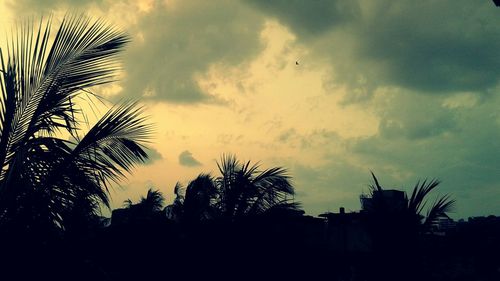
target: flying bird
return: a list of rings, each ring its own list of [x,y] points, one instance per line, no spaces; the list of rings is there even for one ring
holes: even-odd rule
[[[294,63],[297,65],[299,65],[299,62],[297,61]]]

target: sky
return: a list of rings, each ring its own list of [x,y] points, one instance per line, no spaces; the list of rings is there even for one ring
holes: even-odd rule
[[[68,12],[84,12],[94,18],[102,18],[129,34],[132,40],[121,57],[123,70],[118,82],[96,88],[95,92],[114,102],[127,99],[140,99],[157,130],[150,146],[151,161],[138,168],[111,193],[113,208],[120,207],[125,199],[137,200],[151,187],[159,189],[172,202],[175,182],[187,183],[203,172],[218,173],[216,163],[223,153],[234,153],[241,161],[259,162],[262,168],[281,166],[287,168],[296,190],[295,200],[300,201],[307,214],[315,215],[344,207],[349,211],[360,210],[359,195],[367,192],[373,170],[383,187],[410,191],[418,180],[437,178],[443,181],[430,198],[449,193],[457,202],[453,218],[494,214],[500,215],[500,77],[500,10],[489,0],[392,1],[352,0],[347,1],[251,0],[93,0],[0,0],[0,44],[18,21],[52,15],[56,25]]]

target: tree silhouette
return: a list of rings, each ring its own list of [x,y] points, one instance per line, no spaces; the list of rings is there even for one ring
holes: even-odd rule
[[[182,211],[183,213],[183,217],[185,221],[194,222],[217,218],[218,216],[218,211],[215,206],[215,201],[218,195],[214,180],[209,174],[200,174],[197,178],[190,182],[186,188]]]
[[[259,164],[250,165],[250,161],[242,164],[232,155],[223,155],[220,163],[217,163],[221,175],[215,179],[215,184],[219,200],[215,203],[223,218],[229,219],[249,215],[257,215],[279,206],[294,206],[289,202],[294,194],[294,190],[290,182],[290,178],[287,173],[286,169],[279,167],[275,167],[259,171]]]
[[[404,197],[395,200],[395,196],[388,196],[392,191],[383,188],[374,174],[372,173],[374,184],[370,186],[370,196],[364,206],[367,227],[372,239],[373,252],[375,256],[372,262],[375,280],[399,280],[403,278],[407,280],[418,280],[421,273],[418,269],[421,261],[419,257],[421,256],[419,244],[421,235],[430,231],[432,224],[452,210],[456,202],[447,195],[437,197],[424,215],[424,208],[428,202],[427,196],[440,184],[439,180],[426,180],[416,183],[409,199],[404,193]],[[413,273],[408,275],[409,271]]]
[[[147,193],[146,197],[141,197],[140,202],[135,205],[139,209],[144,213],[155,213],[161,211],[162,208],[165,200],[162,193],[158,190],[154,190],[150,188]]]
[[[240,218],[262,214],[275,208],[290,208],[294,209],[299,206],[291,200],[294,194],[294,190],[286,170],[280,167],[269,168],[261,171],[258,164],[251,165],[250,161],[241,164],[234,155],[223,155],[221,159],[217,164],[221,175],[215,178],[207,174],[202,174],[188,184],[184,195],[182,185],[177,184],[174,190],[176,197],[174,203],[168,207],[168,212],[172,213],[171,217],[181,217],[190,222],[211,219],[219,219],[233,221]]]
[[[414,232],[422,233],[430,231],[432,226],[438,219],[447,215],[447,213],[453,210],[456,200],[452,200],[449,195],[444,195],[436,198],[424,216],[424,209],[428,202],[427,198],[431,191],[435,189],[440,183],[437,179],[418,181],[415,185],[409,199],[405,194],[404,201],[406,203],[398,206],[391,205],[391,202],[383,195],[384,189],[379,183],[375,175],[372,173],[374,185],[370,185],[370,190],[371,204],[368,205],[366,211],[374,218],[379,218],[386,221],[391,216],[395,219],[401,220],[399,224],[403,223],[410,230]]]
[[[125,200],[124,203],[125,209],[118,210],[125,216],[127,221],[130,221],[134,223],[150,221],[154,220],[160,217],[165,217],[161,213],[164,203],[165,199],[162,193],[158,190],[154,190],[151,188],[149,188],[146,197],[142,196],[138,203],[134,204],[130,199]]]
[[[95,22],[82,15],[71,15],[64,18],[55,35],[51,36],[51,19],[35,28],[31,23],[23,24],[9,46],[6,58],[0,48],[1,70],[0,129],[0,226],[21,228],[32,231],[47,228],[63,230],[68,220],[75,216],[75,212],[96,212],[101,203],[109,207],[108,195],[110,183],[119,181],[133,166],[146,160],[147,156],[144,147],[151,134],[151,127],[143,116],[143,109],[135,102],[126,102],[112,108],[82,137],[80,116],[86,117],[74,100],[90,93],[89,88],[114,81],[117,68],[116,58],[129,40],[128,36],[99,20]],[[63,133],[70,134],[70,141],[62,137]]]

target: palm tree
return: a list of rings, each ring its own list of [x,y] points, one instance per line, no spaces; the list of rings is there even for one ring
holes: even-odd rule
[[[161,213],[165,199],[162,193],[158,190],[154,190],[150,188],[147,193],[146,197],[142,196],[138,203],[134,204],[130,199],[125,200],[124,205],[125,209],[114,210],[119,212],[120,212],[122,217],[124,217],[126,221],[137,223],[138,222],[150,221],[160,217],[163,217]]]
[[[217,163],[221,175],[215,178],[207,174],[202,174],[188,184],[185,194],[182,194],[180,184],[176,185],[175,190],[177,198],[173,205],[169,206],[170,210],[182,210],[182,217],[187,221],[197,221],[211,219],[220,219],[232,221],[245,217],[263,214],[276,208],[287,208],[294,209],[298,208],[298,204],[291,201],[295,193],[286,169],[279,167],[261,170],[258,164],[251,165],[250,161],[241,164],[234,155],[223,155],[221,161]],[[182,208],[177,207],[182,204]],[[178,213],[174,216],[179,217]]]
[[[223,218],[237,218],[243,216],[263,214],[270,209],[285,206],[295,206],[290,202],[294,194],[294,190],[286,169],[279,167],[275,167],[263,170],[259,170],[259,164],[250,165],[250,161],[241,164],[234,155],[223,155],[221,161],[217,163],[221,176],[216,178],[215,183],[219,200],[216,205]]]
[[[22,25],[9,46],[6,58],[0,49],[1,74],[0,123],[0,226],[18,226],[25,229],[48,228],[64,229],[66,221],[70,216],[71,210],[81,210],[82,204],[95,213],[101,204],[109,208],[109,189],[111,184],[118,182],[137,164],[145,161],[148,157],[144,149],[152,133],[152,126],[146,122],[142,108],[135,102],[127,102],[113,107],[82,137],[80,129],[81,122],[79,116],[86,118],[75,102],[76,98],[89,93],[91,87],[114,81],[118,67],[116,59],[129,39],[127,35],[106,24],[102,20],[92,21],[84,15],[69,15],[64,18],[55,35],[51,34],[51,20],[40,24],[36,30],[31,23]],[[71,141],[61,137],[63,133],[71,135]]]
[[[210,174],[200,174],[197,178],[190,182],[186,188],[183,202],[182,215],[185,221],[194,222],[216,218],[218,214],[214,204],[217,197],[217,191],[214,180]]]
[[[370,192],[371,204],[367,205],[366,211],[370,214],[377,217],[383,217],[392,216],[404,220],[405,224],[413,230],[421,233],[430,231],[433,224],[437,222],[439,218],[447,216],[447,213],[453,210],[455,204],[455,200],[451,200],[450,195],[444,195],[436,198],[424,216],[424,209],[428,202],[427,198],[431,191],[435,189],[440,183],[437,179],[418,181],[414,187],[409,199],[404,194],[404,203],[397,206],[391,205],[391,203],[386,197],[382,195],[385,190],[379,183],[375,175],[372,173],[374,185],[370,185]]]
[[[162,208],[165,200],[162,193],[158,190],[154,190],[150,188],[147,193],[146,197],[142,197],[137,205],[142,210],[144,210],[144,212],[153,213],[161,211]]]
[[[421,272],[420,263],[422,259],[420,240],[421,235],[430,231],[433,224],[440,218],[444,216],[453,209],[455,202],[447,195],[437,197],[424,214],[424,209],[428,202],[427,197],[440,183],[437,179],[417,181],[409,198],[401,192],[399,197],[394,195],[394,191],[390,191],[383,188],[374,174],[372,173],[374,184],[370,186],[370,196],[363,206],[366,216],[366,225],[372,240],[374,258],[370,264],[374,267],[370,270],[376,280],[418,280]]]

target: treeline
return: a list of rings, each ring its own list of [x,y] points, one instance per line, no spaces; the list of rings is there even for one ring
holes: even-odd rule
[[[219,164],[220,176],[202,174],[187,184],[185,188],[178,184],[174,187],[175,201],[165,207],[164,194],[151,188],[138,202],[126,201],[123,208],[114,210],[110,221],[90,212],[85,220],[76,220],[57,237],[38,243],[32,237],[37,233],[24,233],[3,241],[8,241],[4,257],[10,257],[3,264],[9,264],[7,273],[27,278],[34,274],[55,280],[130,280],[134,279],[147,280],[174,278],[204,278],[224,280],[265,278],[270,279],[286,279],[379,280],[496,280],[500,259],[494,255],[500,248],[500,221],[493,218],[478,219],[462,225],[443,236],[433,235],[433,223],[447,214],[454,202],[447,196],[440,197],[431,204],[426,200],[440,182],[434,180],[417,183],[409,197],[398,191],[384,189],[373,174],[374,183],[369,194],[363,197],[362,211],[354,213],[330,213],[321,218],[306,215],[292,199],[293,188],[284,168],[261,169],[249,162],[240,163],[233,155],[223,156]],[[422,207],[429,203],[426,213]],[[276,199],[257,200],[264,197]]]

